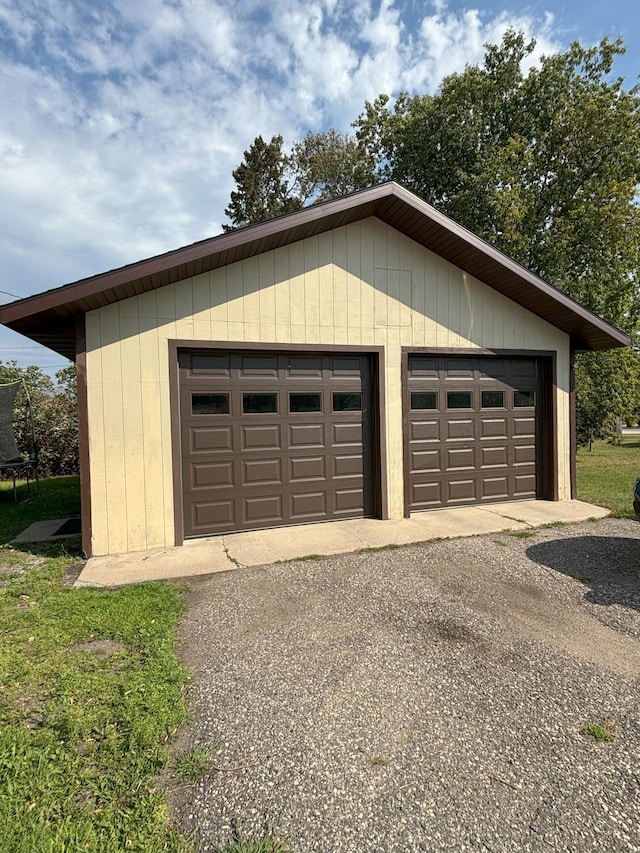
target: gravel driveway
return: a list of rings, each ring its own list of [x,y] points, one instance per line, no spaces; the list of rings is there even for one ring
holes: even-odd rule
[[[640,851],[640,527],[634,521],[608,520],[536,530],[526,538],[505,533],[235,571],[191,581],[180,655],[195,677],[189,694],[194,721],[179,746],[216,744],[216,765],[228,768],[172,795],[173,817],[184,832],[196,831],[205,853],[229,841],[236,818],[246,834],[261,833],[269,823],[299,853],[386,853],[390,851]],[[579,731],[591,723],[607,723],[616,736],[612,742],[597,742]]]

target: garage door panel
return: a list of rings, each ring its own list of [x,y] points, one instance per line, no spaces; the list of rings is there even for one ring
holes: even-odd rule
[[[302,353],[191,353],[184,351],[179,353],[182,468],[185,537],[339,518],[359,517],[373,512],[373,426],[370,357],[366,355]],[[199,368],[195,374],[192,368],[195,360]]]
[[[461,358],[445,358],[443,368],[446,374],[446,379],[450,380],[469,379],[473,378],[475,364],[473,359]]]
[[[417,482],[412,484],[411,488],[412,502],[413,506],[425,508],[442,505],[443,501],[442,490],[442,481]]]
[[[311,378],[322,379],[323,373],[322,360],[322,356],[292,355],[287,358],[287,365],[286,369],[288,377],[293,379],[302,378]]]
[[[350,445],[362,445],[363,439],[363,433],[362,424],[358,422],[354,423],[333,423],[331,426],[331,446],[336,447]]]
[[[361,360],[359,357],[339,356],[331,358],[330,376],[335,379],[359,378],[362,370]]]
[[[290,424],[288,427],[288,435],[289,437],[288,448],[301,448],[305,447],[316,448],[325,446],[325,431],[324,424],[320,423],[312,423],[308,424]]]
[[[213,531],[225,528],[234,523],[234,515],[235,503],[233,499],[222,499],[215,501],[205,501],[194,503],[192,507],[192,527],[198,531]]]
[[[520,496],[535,496],[536,490],[536,480],[535,475],[530,473],[526,474],[515,474],[514,479],[515,489],[515,493]]]
[[[504,359],[495,357],[477,366],[477,376],[483,387],[492,382],[503,382],[505,376],[509,375],[510,369],[508,362]]]
[[[429,449],[427,450],[416,450],[411,452],[410,459],[410,464],[411,472],[441,471],[441,454],[440,449]]]
[[[277,377],[278,373],[278,355],[242,355],[240,363],[240,368],[244,377]]]
[[[506,417],[502,418],[480,418],[480,437],[484,439],[506,439],[508,436],[508,422]]]
[[[518,445],[514,447],[514,462],[516,465],[535,464],[536,452],[534,443],[529,445]]]
[[[327,516],[327,495],[326,491],[306,492],[290,494],[290,513],[291,519],[298,521],[308,520],[314,518],[323,518]]]
[[[268,425],[261,425],[241,426],[241,450],[280,450],[281,446],[280,437],[280,424],[270,424]]]
[[[446,441],[455,440],[475,439],[475,421],[472,419],[450,419],[445,422],[445,437]]]
[[[537,492],[536,462],[539,458],[539,414],[535,405],[542,397],[542,369],[536,359],[523,357],[426,356],[410,355],[405,396],[407,489],[408,509],[419,509],[535,497]]]
[[[412,442],[427,441],[440,441],[440,427],[441,425],[439,420],[418,420],[410,422],[410,439]]]
[[[465,448],[447,448],[445,452],[446,456],[446,471],[450,471],[464,469],[472,469],[476,467],[475,454],[475,448],[471,447]]]
[[[449,479],[446,484],[448,503],[473,502],[477,501],[476,484],[476,478],[456,479]]]
[[[242,476],[241,485],[262,484],[282,484],[282,470],[281,459],[276,458],[273,459],[243,460],[241,464]]]
[[[326,460],[324,456],[312,456],[308,457],[289,458],[289,467],[290,473],[289,478],[290,482],[321,480],[326,479]]]
[[[509,495],[509,483],[508,474],[501,477],[484,477],[482,481],[482,499],[487,500],[487,499],[496,500],[508,499]]]
[[[193,354],[188,372],[189,377],[205,377],[214,376],[218,378],[222,377],[229,378],[231,373],[230,354],[207,353],[209,354]]]
[[[363,477],[363,459],[362,454],[338,454],[332,457],[333,463],[333,478],[356,477]]]
[[[439,376],[439,359],[428,356],[412,356],[412,375],[416,377],[438,380]]]
[[[346,489],[336,488],[333,493],[335,497],[335,512],[342,515],[360,510],[363,506],[364,502],[364,495],[363,488],[356,488]]]
[[[191,466],[192,482],[192,489],[216,487],[227,487],[233,485],[233,463],[229,461],[217,463],[197,463]]]
[[[511,377],[514,383],[519,383],[524,380],[528,380],[528,385],[535,384],[538,371],[538,366],[536,361],[523,359],[524,360],[512,360]]]
[[[535,436],[536,426],[536,422],[534,417],[528,418],[513,418],[513,433],[514,437],[518,437],[529,436],[533,438]]]
[[[243,521],[248,524],[281,523],[283,519],[283,513],[282,509],[283,499],[281,494],[272,494],[263,496],[242,497]]]
[[[494,446],[490,447],[480,447],[481,459],[481,468],[494,467],[506,467],[509,463],[509,454],[507,446]]]
[[[233,430],[231,426],[226,426],[222,427],[189,427],[190,449],[192,453],[216,451],[229,451],[233,449]]]

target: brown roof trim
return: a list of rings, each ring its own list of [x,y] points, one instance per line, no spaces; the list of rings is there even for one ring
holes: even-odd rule
[[[495,248],[396,183],[389,182],[252,226],[198,242],[182,248],[50,290],[0,307],[1,323],[70,358],[75,356],[75,317],[97,307],[115,302],[342,226],[374,216],[476,277],[568,334],[575,348],[599,350],[629,345],[629,337]]]

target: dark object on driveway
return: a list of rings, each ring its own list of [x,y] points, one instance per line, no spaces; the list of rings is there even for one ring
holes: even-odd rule
[[[634,500],[633,504],[636,517],[640,522],[640,477],[638,477],[635,484],[634,493]]]

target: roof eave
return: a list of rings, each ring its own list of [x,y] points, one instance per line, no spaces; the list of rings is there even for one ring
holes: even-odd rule
[[[569,334],[576,349],[599,350],[625,346],[630,343],[629,337],[466,229],[397,184],[388,182],[345,197],[309,207],[284,216],[218,236],[39,294],[0,307],[0,322],[66,356],[75,351],[75,315],[204,272],[244,259],[371,216],[375,216],[450,261]],[[481,264],[484,272],[481,278],[473,272]]]

